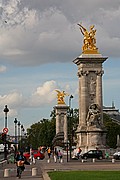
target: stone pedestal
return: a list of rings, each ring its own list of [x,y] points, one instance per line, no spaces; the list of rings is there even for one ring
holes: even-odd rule
[[[102,89],[102,77],[103,73],[102,64],[106,61],[107,57],[102,57],[102,55],[100,54],[82,54],[82,55],[78,57],[73,61],[78,67],[79,88],[79,123],[77,131],[77,146],[80,146],[83,150],[96,149],[96,147],[100,148],[104,148],[106,144],[106,132],[105,128],[103,124],[103,116]]]
[[[58,145],[61,144],[59,145],[63,144],[68,141],[68,132],[67,117],[67,113],[69,106],[67,106],[64,104],[60,104],[58,105],[57,105],[53,108],[55,108],[56,118],[56,136],[54,138],[53,143]]]

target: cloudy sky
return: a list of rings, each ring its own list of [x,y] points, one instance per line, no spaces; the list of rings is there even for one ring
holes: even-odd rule
[[[103,104],[106,106],[111,106],[113,100],[117,109],[120,109],[120,60],[120,0],[111,1],[111,0],[65,0],[0,0],[0,131],[2,131],[4,124],[4,116],[3,109],[7,103],[9,110],[8,116],[9,134],[14,134],[14,119],[17,118],[23,125],[26,128],[43,118],[50,118],[50,113],[57,102],[55,89],[63,90],[73,95],[72,104],[73,108],[78,108],[78,86],[77,67],[73,62],[74,59],[82,53],[82,45],[83,37],[77,25],[80,21],[88,30],[90,25],[94,24],[97,31],[96,37],[97,41],[97,46],[101,54],[108,57],[108,59],[103,65],[104,70],[103,81]],[[66,105],[69,101],[69,97],[65,97]]]

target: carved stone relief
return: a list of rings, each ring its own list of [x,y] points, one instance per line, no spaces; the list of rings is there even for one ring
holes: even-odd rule
[[[89,108],[86,120],[87,124],[88,127],[92,126],[92,127],[100,129],[102,128],[102,124],[101,117],[100,109],[98,105],[94,103],[95,104],[91,104]]]

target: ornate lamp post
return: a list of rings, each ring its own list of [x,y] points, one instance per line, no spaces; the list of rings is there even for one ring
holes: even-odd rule
[[[3,111],[5,112],[5,128],[7,128],[7,114],[9,111],[8,107],[7,106],[6,104],[5,107]]]
[[[18,122],[16,117],[14,121],[15,127],[15,144],[17,144],[17,122]]]
[[[19,120],[18,122],[18,148],[19,150],[19,146],[20,136],[20,126],[21,124]]]
[[[14,121],[15,127],[14,131],[15,133],[15,154],[16,156],[17,146],[18,141],[17,136],[17,119],[16,117]]]
[[[22,132],[23,130],[23,125],[21,125],[21,139],[23,134]]]
[[[23,137],[23,130],[24,128],[22,124],[21,126],[21,130],[20,143],[20,149],[24,147],[22,147],[23,139],[22,140]]]
[[[69,135],[70,139],[69,137],[70,141],[70,160],[71,158],[72,144],[72,138],[71,125],[72,125],[71,122],[71,114],[73,114],[73,109],[71,109],[71,100],[74,98],[73,95],[70,95],[69,100]]]
[[[23,134],[22,134],[24,137],[24,133],[25,129],[23,128],[22,130]]]
[[[7,128],[7,114],[9,111],[8,107],[7,106],[6,104],[5,107],[3,111],[4,111],[5,115],[5,128]],[[5,146],[4,151],[4,159],[7,159],[7,154],[6,141],[6,133],[3,135],[5,136],[4,141]]]

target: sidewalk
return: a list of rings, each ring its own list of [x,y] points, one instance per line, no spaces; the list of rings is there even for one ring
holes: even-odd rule
[[[81,160],[72,160],[68,162],[66,160],[66,156],[65,158],[62,163],[57,162],[55,163],[52,157],[51,160],[48,164],[47,159],[42,160],[38,160],[37,159],[36,164],[32,165],[26,165],[26,168],[22,175],[22,179],[27,180],[31,179],[32,180],[50,180],[49,176],[48,176],[47,172],[52,171],[69,171],[73,170],[76,171],[80,171],[89,170],[89,171],[93,170],[106,171],[104,170],[113,171],[120,171],[120,161],[118,160],[113,163],[111,160],[95,160],[94,162],[91,160],[86,161],[82,162]],[[18,179],[16,177],[16,165],[14,164],[6,164],[5,166],[0,169],[0,180],[4,180],[9,178],[12,180]],[[3,176],[4,169],[10,169],[10,177],[7,178]],[[37,174],[36,176],[32,176],[32,168],[37,168]]]
[[[39,168],[40,164],[38,160],[36,163],[37,164],[27,165],[26,164],[25,169],[22,173],[22,175],[21,179],[27,180],[31,179],[32,180],[43,180],[43,177],[42,172],[40,166]],[[16,176],[16,170],[17,172],[16,164],[12,163],[8,163],[10,164],[6,164],[2,167],[0,167],[0,180],[3,180],[8,179],[13,180],[18,179]],[[37,168],[37,174],[34,176],[32,176],[32,170],[33,168]],[[9,174],[8,172],[9,176],[8,177],[4,177],[4,175],[5,169],[9,170]]]

